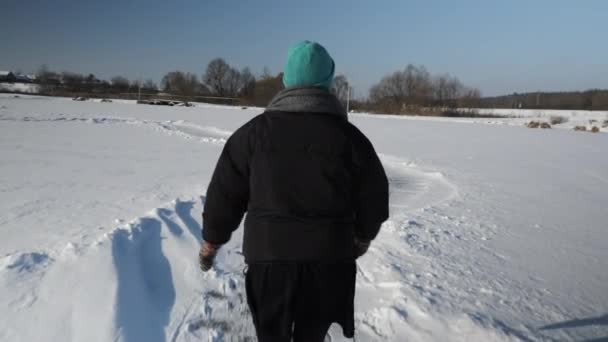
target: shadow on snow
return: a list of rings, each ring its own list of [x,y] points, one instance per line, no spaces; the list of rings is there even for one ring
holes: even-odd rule
[[[201,225],[198,222],[192,215],[192,210],[194,206],[194,201],[181,201],[177,200],[175,208],[175,211],[177,215],[187,228],[194,237],[200,244],[202,241]],[[201,200],[204,204],[204,198],[202,195]]]
[[[594,325],[608,325],[608,314],[604,314],[606,315],[596,317],[592,317],[580,319],[575,319],[543,326],[538,329],[542,330],[562,329],[569,328],[574,328],[587,326]]]
[[[175,302],[176,295],[173,283],[170,264],[167,258],[163,255],[161,243],[161,222],[154,218],[144,218],[130,231],[123,229],[117,230],[114,234],[112,241],[113,262],[117,273],[117,294],[115,323],[123,341],[141,341],[156,342],[165,341],[164,327],[169,323],[171,310]]]

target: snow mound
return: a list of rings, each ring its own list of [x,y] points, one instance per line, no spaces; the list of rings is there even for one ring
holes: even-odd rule
[[[426,172],[417,167],[416,164],[409,162],[397,157],[388,155],[381,155],[381,160],[389,179],[390,189],[390,204],[393,212],[402,211],[414,211],[430,207],[452,199],[457,193],[456,187],[447,180],[441,172]]]

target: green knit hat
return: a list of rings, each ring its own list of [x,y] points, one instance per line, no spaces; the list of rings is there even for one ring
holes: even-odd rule
[[[294,45],[289,49],[287,61],[284,68],[283,81],[284,87],[310,86],[323,87],[327,89],[331,87],[334,75],[335,67],[335,63],[324,47],[317,42],[303,41]]]

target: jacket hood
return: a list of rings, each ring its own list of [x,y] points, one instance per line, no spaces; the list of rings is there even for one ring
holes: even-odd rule
[[[338,99],[326,89],[319,87],[291,87],[283,90],[276,95],[267,106],[266,111],[292,112],[305,113],[322,113],[334,115],[347,119],[347,114],[344,108]]]

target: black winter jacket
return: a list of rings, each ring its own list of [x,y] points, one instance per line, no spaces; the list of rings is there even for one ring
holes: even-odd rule
[[[383,221],[388,218],[388,183],[384,170],[370,141],[353,125],[347,121],[346,114],[333,95],[318,88],[291,88],[279,94],[264,113],[254,118],[236,131],[227,141],[221,154],[207,191],[203,217],[203,239],[214,244],[226,244],[246,211],[243,252],[247,262],[316,261],[354,260],[354,237],[367,241],[375,238]]]

